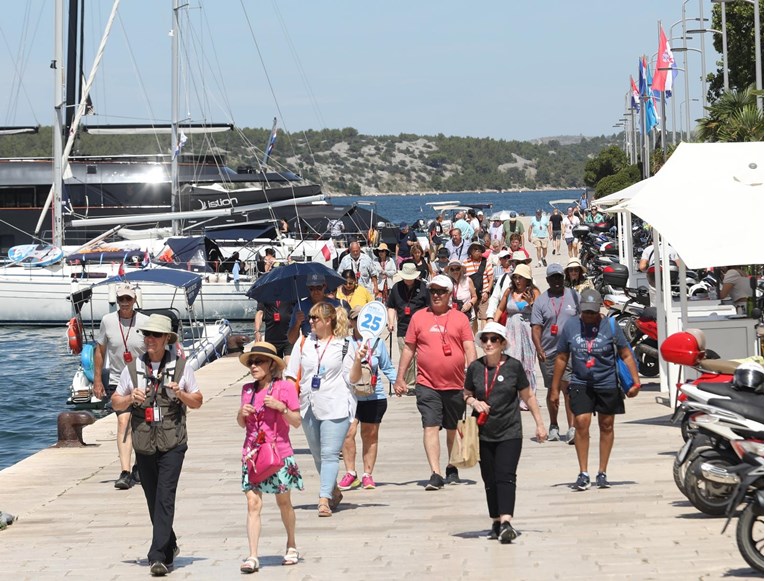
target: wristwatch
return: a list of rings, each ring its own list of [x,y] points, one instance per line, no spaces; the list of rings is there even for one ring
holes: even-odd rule
[[[285,406],[281,413],[284,415],[286,415],[286,414],[289,410],[288,406],[285,405]]]

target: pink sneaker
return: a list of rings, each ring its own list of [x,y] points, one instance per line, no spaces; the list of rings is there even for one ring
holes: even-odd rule
[[[358,479],[357,475],[350,472],[347,472],[341,480],[338,487],[341,491],[346,491],[360,486],[362,482]]]
[[[376,485],[371,475],[367,474],[363,474],[361,484],[364,489],[372,490],[371,489],[376,489]]]

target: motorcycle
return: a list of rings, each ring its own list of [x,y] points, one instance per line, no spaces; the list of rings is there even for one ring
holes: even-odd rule
[[[628,342],[632,343],[638,331],[635,321],[640,315],[646,307],[650,306],[649,290],[645,287],[631,288],[627,287],[623,287],[623,293],[609,293],[604,296],[603,301],[608,310],[607,317],[615,317],[615,322],[620,326]],[[607,267],[604,271],[604,277],[610,277],[613,267]],[[610,286],[614,287],[615,285],[609,282]],[[612,281],[612,277],[605,280]]]

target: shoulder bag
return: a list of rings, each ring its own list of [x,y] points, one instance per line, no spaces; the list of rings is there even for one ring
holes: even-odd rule
[[[612,341],[616,366],[617,386],[621,388],[622,397],[631,389],[634,383],[631,372],[625,362],[619,355],[616,344],[615,337],[615,325],[613,316],[609,318],[612,334]],[[629,348],[634,361],[635,359],[635,355],[631,345]]]
[[[243,461],[247,468],[249,482],[254,485],[258,484],[266,480],[278,472],[284,465],[284,461],[277,449],[275,439],[267,443],[264,439],[264,433],[259,430],[254,442],[246,444],[243,456]],[[269,387],[267,395],[271,395],[273,387],[273,381]],[[276,422],[275,420],[273,428],[275,435],[276,429]],[[255,397],[255,391],[253,393],[251,404]]]

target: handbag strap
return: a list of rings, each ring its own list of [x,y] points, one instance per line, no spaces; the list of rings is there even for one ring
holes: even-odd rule
[[[613,317],[608,317],[612,333],[612,343],[614,355],[614,370],[616,375],[617,387],[620,387],[620,378],[618,370],[618,360],[619,356],[616,343],[615,334],[615,325]]]

